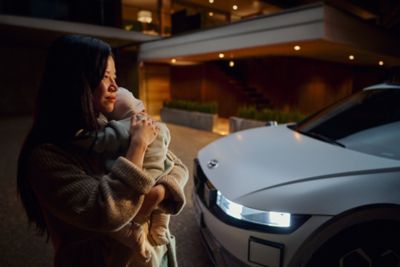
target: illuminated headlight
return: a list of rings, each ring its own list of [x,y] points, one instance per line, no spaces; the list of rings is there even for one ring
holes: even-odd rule
[[[291,227],[291,214],[289,213],[270,211],[263,211],[246,207],[239,204],[231,201],[225,197],[217,190],[217,195],[216,204],[228,215],[240,220],[244,220],[250,222],[263,225],[277,227]]]

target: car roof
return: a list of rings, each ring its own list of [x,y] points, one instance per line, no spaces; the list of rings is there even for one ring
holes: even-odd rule
[[[364,88],[363,91],[371,90],[388,89],[396,89],[400,90],[400,84],[381,83],[379,84],[374,85]]]

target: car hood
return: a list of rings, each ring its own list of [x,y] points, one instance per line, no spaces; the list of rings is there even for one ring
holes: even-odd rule
[[[296,132],[284,125],[256,128],[235,133],[219,139],[201,149],[198,154],[199,163],[210,182],[229,199],[234,200],[253,193],[308,180],[328,179],[333,177],[354,175],[400,167],[400,161],[388,159],[362,153],[314,139]],[[210,165],[216,166],[210,168]]]

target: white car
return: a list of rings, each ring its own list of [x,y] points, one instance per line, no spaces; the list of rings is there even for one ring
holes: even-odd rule
[[[203,238],[215,266],[321,267],[339,266],[344,267],[373,266],[400,267],[400,85],[380,84],[365,89],[309,117],[298,124],[263,127],[237,132],[217,140],[201,149],[195,161],[193,201]]]

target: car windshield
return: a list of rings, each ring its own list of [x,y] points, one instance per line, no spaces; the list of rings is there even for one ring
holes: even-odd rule
[[[311,116],[294,127],[295,130],[308,136],[345,147],[354,150],[379,156],[400,160],[400,89],[389,88],[387,89],[372,89],[359,92],[350,97],[335,104]]]

